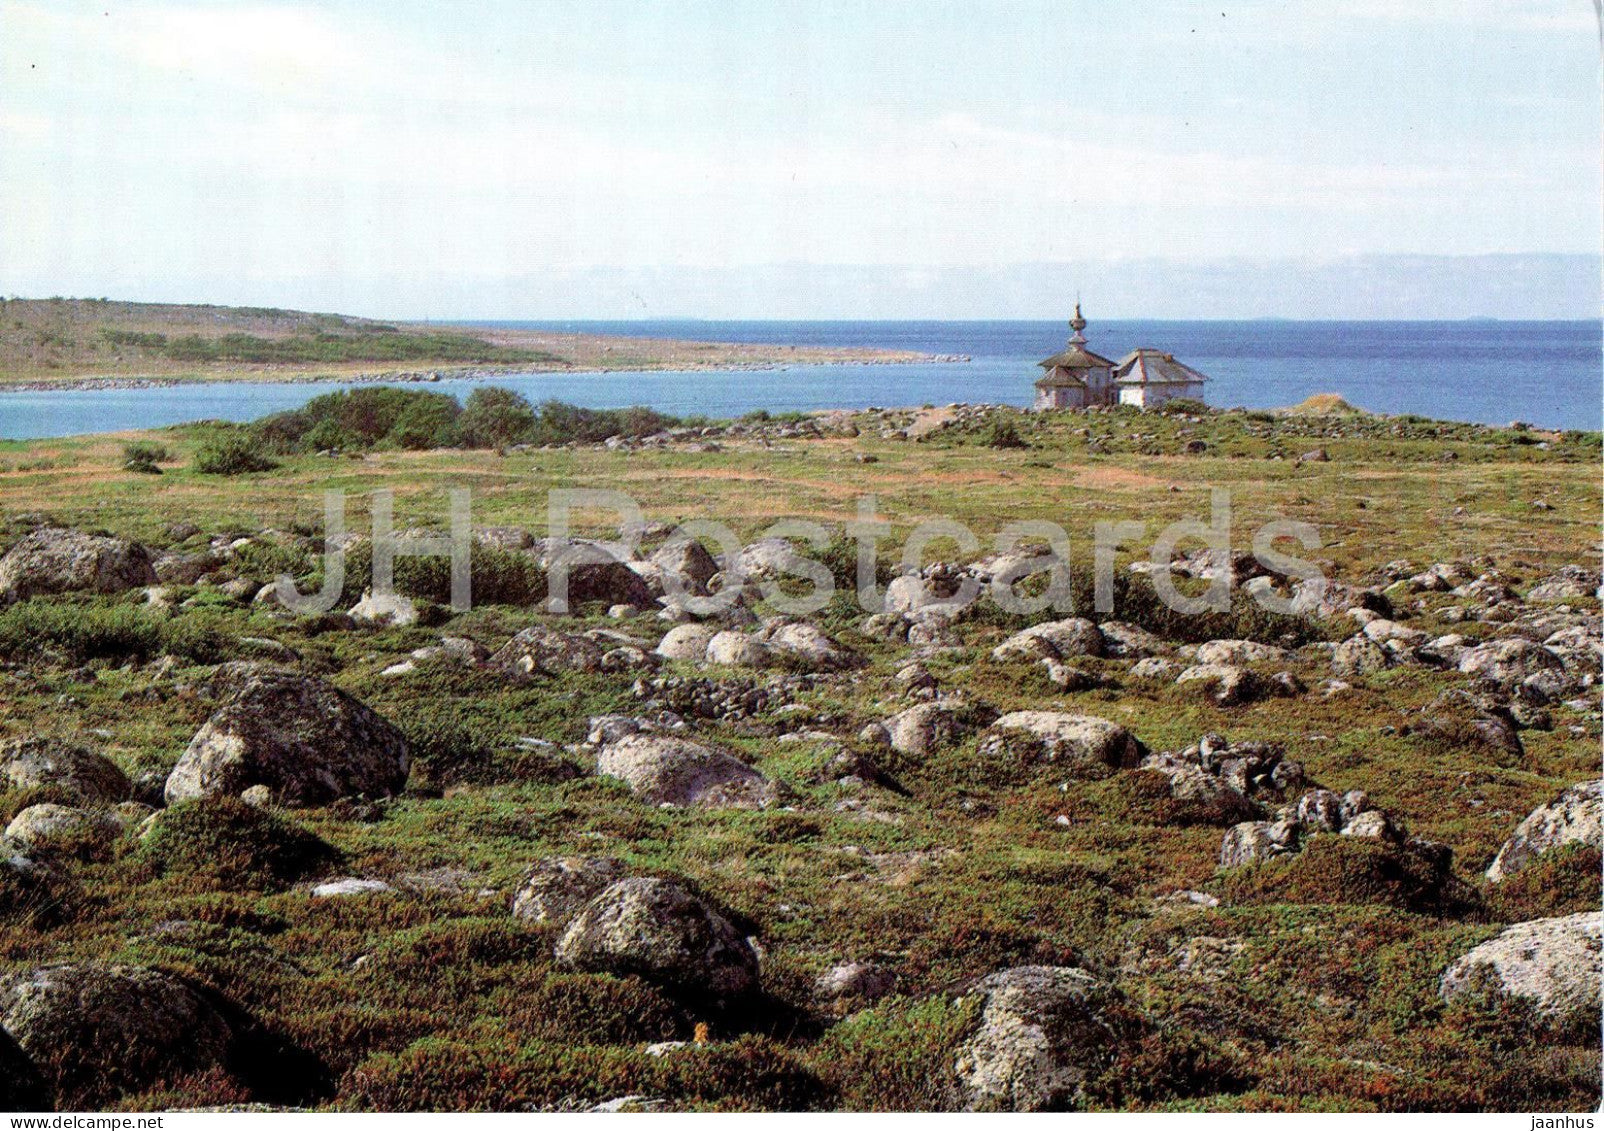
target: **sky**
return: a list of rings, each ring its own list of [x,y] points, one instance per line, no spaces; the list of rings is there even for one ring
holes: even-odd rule
[[[1337,271],[1416,314],[1497,314],[1494,300],[1538,312],[1597,314],[1600,237],[1600,25],[1591,0],[1348,0],[1344,3],[1057,0],[980,3],[742,0],[145,3],[0,0],[0,293],[273,304],[398,317],[1035,316],[1060,313],[1069,286],[1102,288],[1106,317],[1187,316],[1198,278],[1209,280],[1209,317],[1316,314],[1309,280]],[[1477,284],[1473,263],[1506,262],[1532,284],[1513,298]],[[1265,284],[1232,307],[1234,280]]]

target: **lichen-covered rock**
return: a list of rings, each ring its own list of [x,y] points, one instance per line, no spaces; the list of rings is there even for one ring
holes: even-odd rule
[[[132,796],[133,786],[122,770],[102,755],[85,747],[58,739],[43,737],[28,737],[0,742],[0,780],[13,789],[51,787],[80,804],[121,802]]]
[[[1119,1051],[1125,1025],[1110,1017],[1121,998],[1111,987],[1085,971],[1074,967],[1026,966],[997,972],[980,981],[972,992],[983,999],[979,1028],[960,1050],[954,1066],[963,1104],[968,1110],[1024,1112],[1066,1111],[1083,1106],[1085,1084],[1109,1065]]]
[[[1473,990],[1481,978],[1490,976],[1503,992],[1530,1000],[1540,1011],[1552,1017],[1591,1018],[1595,1024],[1600,1008],[1600,986],[1604,971],[1601,961],[1601,914],[1596,910],[1566,916],[1518,923],[1466,953],[1446,969],[1439,984],[1442,996],[1449,999]]]
[[[1050,711],[1019,711],[1006,714],[996,720],[985,746],[989,753],[998,754],[1022,741],[1042,760],[1069,765],[1133,768],[1138,765],[1144,753],[1142,746],[1124,727],[1098,717]]]
[[[1199,663],[1186,668],[1175,679],[1176,686],[1203,693],[1222,706],[1231,706],[1250,702],[1260,697],[1269,685],[1250,670],[1236,665],[1213,663]]]
[[[1245,639],[1219,639],[1206,642],[1198,647],[1196,659],[1201,664],[1236,665],[1263,662],[1284,662],[1290,657],[1285,649]]]
[[[0,990],[0,1023],[49,1079],[60,1105],[76,1108],[93,1107],[166,1078],[216,1067],[224,1062],[232,1037],[230,1027],[217,1010],[189,985],[169,975],[145,967],[86,963],[45,967],[8,981]]]
[[[1594,780],[1573,785],[1551,801],[1539,807],[1520,822],[1509,839],[1505,841],[1486,873],[1489,881],[1497,882],[1526,867],[1543,853],[1568,844],[1578,843],[1598,848],[1604,847],[1604,835],[1601,831],[1601,812],[1604,808],[1604,780]]]
[[[375,625],[406,626],[417,623],[419,615],[416,605],[411,599],[399,593],[377,595],[368,590],[349,611],[349,616],[358,623]]]
[[[1108,621],[1099,625],[1099,631],[1104,643],[1104,654],[1113,658],[1138,660],[1163,655],[1171,650],[1170,646],[1154,633],[1128,622]]]
[[[962,740],[971,730],[960,714],[947,704],[933,702],[919,704],[886,719],[881,725],[886,733],[886,740],[892,748],[901,753],[919,757],[926,756]]]
[[[1563,660],[1545,647],[1520,637],[1510,637],[1487,643],[1471,649],[1462,655],[1458,667],[1460,671],[1506,686],[1516,684],[1542,671],[1563,671]]]
[[[717,633],[709,640],[706,652],[707,662],[724,666],[762,667],[770,661],[770,651],[767,645],[753,636],[739,631],[728,630]]]
[[[0,603],[23,600],[34,596],[72,592],[115,593],[156,584],[158,580],[147,548],[137,543],[119,538],[54,527],[40,527],[23,536],[0,560]]]
[[[667,543],[652,554],[647,561],[660,573],[674,576],[687,595],[704,596],[709,592],[708,584],[719,571],[718,563],[700,542],[683,538]]]
[[[392,796],[405,788],[410,759],[404,737],[394,725],[348,694],[319,679],[261,665],[224,665],[213,682],[225,694],[220,706],[196,734],[168,778],[164,792],[168,802],[219,795],[237,796],[255,785],[267,786],[277,804],[296,806],[319,805],[344,796]]]
[[[111,812],[79,808],[52,803],[39,803],[22,809],[5,828],[4,836],[27,853],[39,855],[71,855],[91,858],[103,856],[123,830],[123,825]]]
[[[603,890],[624,877],[626,868],[620,860],[606,857],[553,857],[539,861],[525,874],[513,899],[511,910],[512,916],[538,925],[560,927],[568,923],[578,910]]]
[[[556,945],[555,955],[560,965],[583,971],[638,976],[676,988],[722,1000],[743,998],[757,988],[759,966],[757,956],[741,932],[712,906],[674,882],[657,878],[632,878],[613,883],[589,901],[572,920]]]
[[[650,804],[716,808],[762,808],[774,803],[780,797],[780,786],[730,753],[684,739],[652,734],[633,734],[606,745],[598,756],[597,773],[621,779],[640,797]]]
[[[859,653],[847,648],[813,625],[793,622],[781,624],[765,630],[758,637],[772,650],[780,652],[801,661],[815,670],[838,670],[859,666],[863,661]]]
[[[1331,664],[1333,674],[1339,677],[1348,678],[1367,675],[1384,670],[1391,664],[1388,654],[1374,641],[1361,632],[1337,644],[1332,653]]]
[[[1016,633],[994,649],[990,655],[997,661],[1045,659],[1070,659],[1080,657],[1101,657],[1104,653],[1104,642],[1102,634],[1094,623],[1083,618],[1070,618],[1036,625]]]
[[[701,662],[707,658],[708,646],[715,634],[715,630],[702,624],[688,623],[675,626],[664,635],[656,649],[656,654],[666,659],[682,661]]]
[[[1251,821],[1237,824],[1227,831],[1222,842],[1219,858],[1220,866],[1228,868],[1236,868],[1289,853],[1297,850],[1297,827],[1292,821]]]
[[[597,642],[582,634],[561,632],[541,625],[534,625],[520,631],[491,655],[489,663],[515,676],[526,677],[538,674],[552,674],[572,670],[591,672],[599,671],[604,650]]]

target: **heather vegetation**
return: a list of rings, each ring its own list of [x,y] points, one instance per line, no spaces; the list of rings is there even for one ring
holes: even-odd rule
[[[932,428],[918,409],[712,423],[524,402],[489,385],[461,403],[426,389],[359,388],[259,422],[0,445],[0,827],[0,1102],[132,1110],[253,1103],[330,1110],[920,1110],[961,1108],[1204,1111],[1582,1110],[1599,1103],[1596,941],[1599,893],[1598,437],[1390,418],[1186,411],[1028,414],[976,407]],[[1017,518],[1061,523],[1070,534],[1069,610],[940,612],[936,599],[999,565],[992,537]],[[576,566],[571,612],[550,611],[546,491],[573,484],[629,492],[644,511],[628,560]],[[1164,523],[1209,515],[1213,489],[1231,492],[1235,587],[1227,609],[1188,616],[1161,600],[1148,547]],[[871,613],[846,591],[808,617],[783,614],[759,584],[800,545],[764,537],[776,518],[812,518],[833,536],[809,553],[839,585],[857,582],[859,499],[872,495],[887,530],[865,564],[888,604]],[[370,595],[372,491],[393,490],[396,528],[443,534],[452,487],[473,489],[472,609],[455,611],[445,556],[399,556],[391,601]],[[1277,516],[1313,523],[1321,544],[1303,551],[1339,588],[1321,596],[1253,563],[1251,531]],[[329,612],[293,615],[279,603],[277,577],[314,593],[328,576],[322,491],[333,485],[348,496],[344,584]],[[1097,611],[1091,526],[1121,519],[1146,525],[1116,551],[1109,613]],[[981,545],[937,539],[910,572],[899,559],[912,529],[935,514],[964,522]],[[1221,562],[1191,538],[1166,565],[1182,592],[1199,593]],[[734,611],[703,620],[668,597],[668,571],[698,593],[740,587]],[[671,542],[671,524],[706,516],[736,531],[736,554]],[[1471,957],[1489,948],[1547,972],[1524,982]],[[1252,597],[1266,586],[1308,598],[1297,613],[1271,613]],[[581,512],[580,534],[621,542],[617,515]]]

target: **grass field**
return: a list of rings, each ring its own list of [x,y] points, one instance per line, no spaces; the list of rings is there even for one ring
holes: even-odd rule
[[[1032,665],[989,657],[1015,624],[979,616],[958,626],[959,647],[923,659],[939,688],[996,711],[1051,708],[1121,723],[1151,750],[1179,750],[1208,733],[1279,743],[1323,786],[1363,790],[1420,836],[1449,845],[1463,900],[1448,910],[1350,884],[1341,854],[1243,878],[1217,868],[1222,827],[1175,811],[1140,772],[1068,777],[1059,766],[992,760],[974,736],[924,756],[874,752],[901,792],[837,780],[829,758],[872,723],[911,704],[897,678],[909,647],[858,635],[859,613],[835,604],[818,621],[867,659],[864,668],[792,689],[754,717],[697,720],[694,731],[793,787],[791,805],[763,811],[655,809],[606,777],[550,783],[520,739],[580,743],[590,716],[641,711],[635,673],[568,671],[515,684],[489,668],[427,663],[405,677],[381,673],[447,632],[496,648],[526,624],[617,629],[654,646],[665,624],[486,603],[428,627],[338,629],[225,596],[216,585],[169,585],[170,613],[143,606],[140,596],[40,598],[0,613],[5,733],[70,735],[93,742],[133,775],[164,776],[211,708],[193,690],[207,663],[260,655],[270,639],[411,734],[433,777],[393,801],[281,812],[339,852],[333,874],[382,878],[404,889],[393,895],[314,900],[305,875],[217,871],[214,860],[160,857],[130,834],[109,856],[73,863],[83,892],[62,914],[0,933],[0,963],[14,971],[53,961],[104,959],[155,965],[210,988],[256,1019],[266,1036],[255,1068],[186,1077],[98,1102],[135,1109],[253,1101],[346,1109],[524,1109],[644,1094],[682,1109],[925,1108],[948,1106],[954,1052],[977,1022],[962,986],[1000,968],[1027,963],[1083,965],[1118,985],[1148,1028],[1087,1084],[1085,1105],[1100,1109],[1269,1110],[1571,1110],[1598,1105],[1598,1029],[1545,1020],[1512,998],[1443,1003],[1436,986],[1447,963],[1509,922],[1599,907],[1597,853],[1560,853],[1518,883],[1494,889],[1480,875],[1520,818],[1564,787],[1599,775],[1599,710],[1554,705],[1549,727],[1524,730],[1519,758],[1434,740],[1410,725],[1460,675],[1423,666],[1396,666],[1327,697],[1328,660],[1306,648],[1287,663],[1309,692],[1227,707],[1167,681],[1134,679],[1127,661],[1085,660],[1109,685],[1064,692]],[[1208,515],[1213,490],[1229,491],[1237,547],[1269,519],[1302,519],[1320,532],[1310,557],[1339,581],[1374,584],[1390,562],[1470,561],[1521,591],[1565,564],[1600,569],[1599,434],[1540,434],[1414,420],[1256,414],[1010,414],[1026,447],[991,447],[995,418],[922,429],[923,412],[855,416],[822,438],[771,431],[697,446],[280,454],[274,471],[217,477],[190,466],[214,428],[0,444],[0,506],[9,539],[40,519],[184,549],[230,533],[255,542],[222,572],[263,583],[282,568],[311,584],[325,489],[345,490],[351,530],[366,531],[373,490],[393,490],[397,526],[445,527],[447,491],[471,488],[474,524],[544,531],[553,487],[625,491],[651,520],[718,519],[750,541],[781,517],[845,524],[872,495],[893,555],[920,521],[953,518],[987,541],[1010,521],[1058,522],[1087,567],[1097,521],[1145,522],[1120,563],[1139,555],[1167,522]],[[514,921],[505,907],[522,873],[536,858],[615,855],[642,873],[680,877],[746,924],[762,946],[764,1003],[745,1012],[717,1010],[637,978],[557,971],[550,932]],[[822,971],[847,960],[872,960],[895,972],[895,993],[847,1011],[819,1005],[811,987]],[[1498,624],[1446,618],[1452,597],[1431,593],[1398,609],[1409,626],[1490,640]],[[159,476],[123,470],[125,445],[140,439],[168,449]],[[670,673],[732,686],[776,675],[672,663]],[[709,1040],[654,1057],[646,1042],[690,1038],[701,1022]],[[1218,907],[1164,901],[1177,890],[1213,892]],[[612,537],[609,515],[588,513],[579,532]],[[40,797],[13,790],[0,819]],[[1340,640],[1358,626],[1333,622],[1313,635]]]

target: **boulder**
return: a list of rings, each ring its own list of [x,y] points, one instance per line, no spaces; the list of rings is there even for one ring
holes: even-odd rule
[[[133,787],[126,775],[110,760],[88,748],[54,738],[29,737],[0,741],[0,780],[13,789],[52,787],[78,804],[121,802],[133,796]]]
[[[1332,652],[1331,663],[1333,674],[1343,678],[1362,676],[1381,671],[1389,666],[1390,660],[1386,652],[1375,642],[1360,632],[1337,644]]]
[[[1019,659],[1070,659],[1080,657],[1098,657],[1104,654],[1104,643],[1102,634],[1094,623],[1083,618],[1070,618],[1063,620],[1039,624],[1016,633],[994,649],[991,655],[994,660],[1005,661]]]
[[[1114,1018],[1121,997],[1110,986],[1085,971],[1074,967],[1024,966],[998,972],[980,981],[972,992],[983,1001],[979,1027],[960,1050],[954,1066],[964,1108],[974,1111],[1040,1112],[1072,1110],[1083,1105],[1085,1084],[1106,1068],[1118,1053],[1126,1026]]]
[[[695,662],[701,662],[706,659],[709,645],[715,634],[713,629],[701,624],[689,623],[675,626],[664,635],[656,649],[656,654],[666,659]]]
[[[109,594],[154,585],[158,580],[149,551],[138,543],[119,538],[54,527],[40,527],[28,533],[0,559],[0,602],[12,602],[40,595],[74,592]]]
[[[717,808],[761,808],[772,804],[781,796],[779,785],[731,754],[684,739],[643,733],[628,735],[602,748],[597,761],[597,773],[622,779],[636,794],[649,804]]]
[[[93,1108],[126,1093],[139,1091],[161,1080],[218,1067],[224,1062],[232,1039],[230,1026],[210,1003],[183,981],[147,967],[85,963],[44,967],[12,979],[0,989],[0,1024],[51,1080],[59,1103],[71,1109]]]
[[[748,581],[770,579],[797,574],[808,558],[786,539],[776,537],[761,539],[744,547],[733,559],[724,563],[726,572]]]
[[[1238,867],[1297,851],[1297,826],[1291,821],[1251,821],[1237,824],[1228,830],[1222,842],[1219,858],[1220,866],[1228,868]]]
[[[1244,664],[1263,662],[1285,662],[1290,656],[1285,649],[1249,640],[1235,639],[1218,639],[1206,642],[1198,647],[1196,658],[1199,664],[1240,666]]]
[[[843,646],[814,625],[803,623],[784,623],[764,631],[760,637],[771,649],[796,658],[815,669],[838,670],[851,668],[861,665],[863,661],[859,654]]]
[[[1542,580],[1531,588],[1525,596],[1528,601],[1547,602],[1573,600],[1594,595],[1599,589],[1600,578],[1597,574],[1577,566],[1571,565],[1562,567],[1554,574]]]
[[[1601,811],[1604,807],[1604,780],[1594,780],[1573,785],[1551,801],[1537,808],[1522,821],[1502,846],[1486,873],[1488,881],[1497,882],[1526,867],[1544,853],[1567,844],[1581,844],[1604,849],[1604,836],[1601,832]]]
[[[569,606],[556,611],[570,611],[577,605],[595,602],[609,606],[623,604],[647,609],[656,603],[647,582],[627,563],[627,556],[620,547],[583,539],[565,540],[547,538],[534,541],[529,551],[549,574],[555,562],[566,562],[567,584],[565,595],[551,592],[547,595],[554,601],[564,595]]]
[[[1543,646],[1520,637],[1508,637],[1477,646],[1462,654],[1458,666],[1458,670],[1504,686],[1513,686],[1539,673],[1548,671],[1563,672],[1564,665],[1560,657]]]
[[[681,588],[690,596],[706,596],[709,592],[708,584],[719,571],[718,563],[700,542],[692,540],[672,541],[655,551],[647,561],[661,574],[674,576],[679,580]]]
[[[1447,1000],[1471,991],[1485,978],[1491,978],[1500,991],[1530,1000],[1540,1012],[1555,1018],[1589,1019],[1596,1027],[1600,1006],[1600,987],[1604,966],[1601,962],[1601,914],[1596,910],[1565,916],[1518,923],[1466,953],[1444,970],[1439,992]]]
[[[831,1005],[867,1003],[883,997],[895,988],[896,974],[874,962],[854,961],[836,965],[822,973],[815,982],[814,993],[816,1000]]]
[[[349,610],[349,616],[358,623],[377,625],[406,626],[417,623],[419,615],[415,604],[409,597],[396,593],[377,595],[368,590],[358,603]]]
[[[1106,621],[1098,627],[1104,646],[1104,654],[1113,658],[1138,660],[1162,655],[1170,651],[1169,645],[1154,633],[1133,624],[1115,621]]]
[[[639,976],[681,991],[704,995],[719,1000],[739,999],[757,989],[759,968],[757,955],[742,933],[712,906],[674,882],[657,878],[632,878],[612,883],[579,910],[556,944],[555,955],[559,965],[580,971]]]
[[[1262,695],[1265,685],[1252,671],[1239,666],[1214,663],[1199,663],[1186,668],[1175,679],[1176,686],[1200,690],[1222,705],[1228,706],[1250,702]]]
[[[74,855],[97,857],[104,855],[123,830],[123,823],[107,811],[78,808],[51,803],[40,803],[23,808],[4,829],[4,836],[30,855]]]
[[[725,666],[763,667],[770,661],[770,650],[763,642],[749,634],[732,630],[727,630],[718,633],[709,640],[706,653],[707,662]]]
[[[1020,711],[1002,715],[993,725],[987,748],[990,753],[996,754],[1022,740],[1035,756],[1046,761],[1071,765],[1131,768],[1139,764],[1144,752],[1140,743],[1122,726],[1097,717],[1049,711]]]
[[[936,702],[919,704],[890,717],[882,722],[889,744],[898,752],[918,757],[924,757],[961,740],[971,730],[949,705]]]
[[[410,768],[407,744],[398,728],[350,695],[317,678],[255,664],[227,664],[221,668],[213,683],[223,691],[223,702],[193,738],[166,781],[165,795],[168,802],[218,795],[237,796],[255,785],[265,785],[278,805],[318,806],[343,796],[389,797],[404,789]]]
[[[512,916],[540,926],[563,927],[588,902],[608,886],[624,878],[626,866],[618,859],[603,857],[553,857],[539,861],[524,875],[514,896],[511,908]]]
[[[591,672],[599,671],[604,650],[599,644],[584,635],[560,632],[542,625],[534,625],[520,631],[491,655],[489,663],[517,677],[526,677],[538,674],[554,674],[568,670]]]

